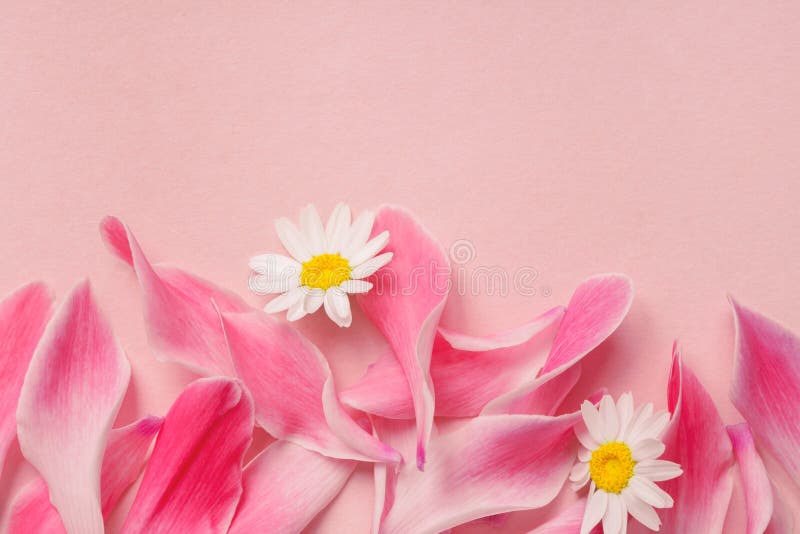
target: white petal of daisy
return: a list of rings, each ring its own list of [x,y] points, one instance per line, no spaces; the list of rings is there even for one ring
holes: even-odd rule
[[[381,251],[388,243],[389,239],[389,231],[384,231],[379,234],[370,240],[359,250],[348,256],[348,258],[352,266],[358,266],[371,258]]]
[[[363,280],[348,280],[339,285],[340,288],[347,293],[354,294],[361,293],[365,293],[371,290],[374,284]]]
[[[327,237],[320,217],[314,205],[310,204],[301,211],[300,219],[301,223],[301,229],[304,236],[309,245],[310,251],[312,255],[317,255],[326,252],[327,248]]]
[[[627,431],[625,439],[630,442],[635,442],[640,439],[643,432],[653,416],[653,405],[649,403],[642,406],[636,411]]]
[[[323,304],[325,294],[324,290],[317,288],[311,288],[305,298],[304,303],[306,313],[309,314],[315,313]]]
[[[342,248],[342,255],[346,257],[350,257],[354,255],[364,247],[372,230],[375,216],[374,212],[368,211],[363,211],[350,228],[349,234],[346,242]]]
[[[633,493],[644,502],[658,508],[671,508],[674,503],[673,499],[665,492],[653,482],[642,476],[634,475],[629,481],[628,486]]]
[[[335,207],[331,214],[326,226],[326,232],[328,248],[328,253],[336,253],[341,251],[349,235],[351,216],[350,207],[343,203],[339,203]]]
[[[254,293],[259,294],[282,293],[300,285],[300,275],[301,265],[291,258],[276,254],[264,254],[250,258],[249,265],[255,273],[249,278],[248,285]]]
[[[324,308],[329,318],[341,327],[349,327],[352,321],[352,315],[348,297],[345,293],[337,288],[330,288],[326,293],[324,299]]]
[[[274,313],[287,310],[299,300],[303,300],[305,293],[304,287],[298,287],[292,289],[285,293],[275,298],[268,303],[267,304],[264,309],[268,313]]]
[[[300,262],[307,262],[312,256],[308,243],[292,222],[285,218],[281,218],[275,221],[275,230],[281,242],[285,248],[294,258]]]
[[[622,530],[623,526],[623,522],[627,523],[627,511],[624,504],[623,498],[618,494],[608,494],[608,503],[606,512],[603,518],[603,530],[604,534],[619,534]]]
[[[579,489],[584,486],[589,482],[590,473],[588,464],[582,463],[577,463],[571,470],[569,479],[573,484],[573,489],[575,490]]]
[[[582,417],[591,438],[598,444],[603,443],[605,440],[603,436],[603,426],[602,421],[598,412],[594,405],[588,401],[584,401],[581,406]]]
[[[583,449],[579,450],[578,457],[579,461],[584,462],[589,462],[591,458],[592,453],[591,450],[585,449],[587,448],[581,448]]]
[[[287,311],[287,320],[291,322],[291,321],[295,321],[300,319],[306,315],[305,304],[305,298],[307,298],[307,294],[305,294],[290,306]]]
[[[638,442],[631,447],[632,456],[634,461],[639,462],[645,460],[658,458],[665,451],[665,447],[664,443],[657,439],[646,439]]]
[[[600,410],[599,415],[601,422],[601,429],[603,440],[606,442],[615,440],[619,430],[619,417],[616,406],[611,396],[607,395],[604,395],[600,402]]]
[[[588,450],[589,456],[591,456],[591,451],[599,447],[599,443],[593,438],[587,428],[583,425],[576,425],[575,432],[577,437],[582,446]]]
[[[286,292],[300,285],[300,281],[299,276],[293,276],[283,279],[272,279],[265,275],[261,275],[256,273],[252,273],[248,280],[248,286],[252,292],[261,295]]]
[[[634,407],[632,394],[628,392],[621,395],[617,403],[617,409],[619,416],[619,430],[615,440],[619,441],[623,440],[626,434],[629,425],[634,415]]]
[[[359,279],[367,277],[373,274],[382,267],[390,262],[393,256],[393,253],[389,252],[378,255],[354,268],[351,273],[351,278],[355,279]]]
[[[661,522],[659,516],[653,507],[640,499],[628,487],[621,493],[625,502],[627,510],[635,519],[651,530],[656,531],[660,530]]]
[[[676,463],[670,461],[653,459],[649,459],[638,462],[634,468],[634,473],[645,477],[655,482],[670,480],[680,476],[683,472],[680,466]]]
[[[581,528],[580,534],[588,534],[602,519],[606,512],[608,504],[608,495],[605,491],[598,489],[596,491],[593,483],[590,488]]]
[[[638,439],[659,439],[662,433],[669,423],[670,419],[670,414],[663,410],[661,410],[653,415],[644,423],[642,428],[638,435]]]

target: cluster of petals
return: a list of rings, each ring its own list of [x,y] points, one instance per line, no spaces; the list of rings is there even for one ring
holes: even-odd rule
[[[268,254],[251,259],[251,288],[280,294],[263,309],[252,307],[235,293],[181,269],[151,263],[131,230],[116,217],[104,218],[99,229],[109,250],[132,269],[140,289],[149,348],[157,359],[183,365],[198,375],[163,414],[120,425],[117,415],[131,378],[129,361],[87,280],[78,283],[59,303],[42,283],[27,284],[0,303],[0,466],[13,439],[39,476],[14,496],[6,526],[9,533],[99,534],[127,491],[139,482],[121,532],[299,533],[337,496],[361,461],[373,466],[375,495],[371,523],[374,534],[437,533],[480,519],[501,526],[509,512],[545,508],[549,511],[534,533],[723,532],[735,479],[740,480],[747,507],[747,534],[792,532],[792,516],[776,493],[776,479],[800,480],[800,339],[780,325],[732,301],[737,339],[731,398],[746,422],[726,428],[707,392],[674,347],[663,412],[648,404],[636,408],[629,393],[615,401],[601,390],[578,407],[564,402],[581,376],[581,361],[619,328],[633,301],[633,283],[622,274],[593,275],[577,285],[569,302],[538,314],[516,329],[478,337],[439,324],[448,294],[435,284],[422,284],[413,292],[392,291],[381,284],[440,274],[450,266],[442,247],[409,212],[387,205],[350,222],[350,209],[339,205],[324,228],[315,208],[304,209],[299,229],[284,219],[276,224],[280,238],[292,258]],[[322,308],[339,327],[351,323],[349,292],[386,341],[385,349],[354,385],[339,389],[323,353],[290,323],[267,312],[286,310],[290,321]],[[324,254],[347,259],[348,278],[336,277],[318,283],[301,274],[304,264]],[[255,426],[265,430],[275,440],[245,464]],[[554,502],[570,478],[578,493],[572,504],[556,508]],[[609,464],[630,453],[629,464]],[[291,270],[270,271],[279,262]],[[330,287],[302,287],[301,281]],[[393,277],[380,276],[390,265]]]

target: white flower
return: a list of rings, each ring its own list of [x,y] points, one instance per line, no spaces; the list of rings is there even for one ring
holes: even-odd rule
[[[651,530],[658,531],[662,524],[654,508],[671,508],[674,500],[654,483],[676,478],[683,472],[677,463],[657,459],[666,449],[660,437],[669,422],[669,413],[665,411],[654,413],[652,404],[643,405],[634,411],[632,394],[627,393],[622,395],[616,405],[608,394],[600,400],[599,412],[591,402],[585,400],[581,407],[585,428],[576,427],[576,433],[582,446],[570,476],[576,490],[591,482],[587,503],[580,532],[586,534],[602,520],[604,534],[621,534],[626,532],[628,513]]]
[[[392,257],[392,252],[377,254],[388,244],[389,232],[385,231],[370,239],[375,214],[368,211],[364,212],[351,224],[350,208],[341,202],[334,209],[324,229],[316,208],[311,204],[301,211],[300,230],[286,218],[275,220],[275,228],[279,238],[291,257],[278,254],[264,254],[251,258],[249,266],[255,272],[250,278],[249,285],[251,290],[259,294],[282,293],[265,306],[265,311],[272,313],[287,310],[287,320],[295,321],[324,307],[328,317],[341,327],[351,326],[352,317],[348,293],[365,293],[372,289],[372,283],[363,280],[388,263]]]

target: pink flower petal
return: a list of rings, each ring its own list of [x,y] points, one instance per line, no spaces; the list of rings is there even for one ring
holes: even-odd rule
[[[756,449],[750,429],[746,423],[727,427],[740,471],[747,509],[747,527],[746,534],[761,534],[765,532],[770,522],[773,511],[773,491],[763,462]]]
[[[138,278],[144,300],[145,320],[149,343],[161,361],[172,361],[182,364],[199,373],[211,375],[233,375],[233,367],[229,360],[224,338],[217,314],[211,301],[223,312],[239,312],[251,309],[240,297],[209,282],[176,268],[151,265],[130,230],[116,217],[106,217],[100,224],[101,235],[110,250],[134,269]]]
[[[123,533],[225,533],[229,527],[242,491],[242,459],[252,440],[253,420],[253,407],[251,398],[240,382],[226,378],[208,378],[198,380],[189,385],[177,399],[165,418],[141,484],[122,530]]]
[[[102,509],[104,518],[108,517],[127,489],[136,481],[145,465],[152,441],[161,426],[161,419],[156,417],[147,417],[128,426],[112,430],[104,456],[101,474],[101,487]],[[67,533],[57,511],[50,502],[47,486],[42,478],[37,478],[22,490],[12,506],[8,530],[8,534],[29,534],[34,532],[45,534],[56,534]]]
[[[417,431],[417,465],[421,470],[425,463],[425,452],[433,424],[434,410],[434,392],[430,372],[431,357],[436,329],[446,301],[450,270],[448,259],[440,245],[411,215],[396,207],[382,207],[377,213],[372,231],[374,236],[388,230],[390,234],[390,241],[384,252],[394,254],[391,263],[374,274],[370,280],[374,285],[373,291],[357,296],[362,309],[387,339],[403,370],[408,383],[413,401]]]
[[[557,377],[569,369],[606,339],[618,328],[631,306],[633,297],[633,284],[627,276],[620,274],[606,274],[591,277],[582,283],[574,292],[568,305],[566,313],[560,325],[546,362],[535,380],[530,380],[518,388],[495,399],[485,407],[482,413],[489,414],[514,413],[531,413],[540,408],[541,396],[535,392],[545,383]],[[566,378],[550,387],[549,397],[557,398],[566,396],[577,378],[575,376]]]
[[[586,506],[586,499],[582,499],[577,501],[563,510],[557,515],[551,519],[528,533],[529,534],[577,534],[580,530]],[[592,534],[603,532],[599,525],[592,530]]]
[[[402,461],[399,453],[381,443],[354,421],[343,409],[337,398],[332,376],[326,360],[317,347],[291,326],[276,319],[259,310],[248,313],[222,314],[222,320],[230,349],[230,353],[238,374],[253,394],[258,424],[274,437],[291,441],[309,449],[334,458],[396,462]]]
[[[0,302],[0,385],[0,461],[0,473],[1,475],[7,451],[17,432],[16,415],[18,400],[28,366],[37,344],[52,313],[52,297],[46,286],[40,283],[32,283],[20,288]]]
[[[467,417],[474,416],[492,399],[519,386],[526,381],[526,376],[533,376],[543,364],[549,346],[564,312],[562,307],[556,307],[527,323],[508,332],[482,337],[464,335],[440,328],[435,341],[430,371],[436,393],[435,416]],[[340,397],[345,404],[372,414],[390,418],[414,418],[414,412],[410,392],[402,368],[393,353],[384,353],[368,369],[364,377],[352,387],[343,391]]]
[[[251,462],[244,471],[243,493],[228,534],[249,534],[259,532],[281,533],[290,534],[302,531],[314,517],[332,501],[350,477],[357,464],[355,461],[332,459],[285,441],[279,441],[272,444]]]
[[[101,465],[109,433],[127,387],[130,375],[130,366],[109,325],[92,297],[90,286],[87,280],[79,284],[72,290],[45,331],[32,359],[21,392],[17,414],[19,442],[23,455],[40,473],[49,487],[51,501],[58,510],[68,532],[84,534],[103,533],[103,522],[100,494]]]
[[[456,429],[433,437],[430,446],[430,456],[424,473],[407,466],[402,467],[397,476],[393,499],[387,499],[381,531],[386,534],[416,532],[439,532],[479,518],[508,512],[542,507],[552,501],[559,492],[575,460],[577,448],[573,427],[579,416],[575,414],[557,417],[530,415],[477,416]],[[388,422],[382,425],[404,425],[403,421]],[[381,439],[388,439],[379,428]]]
[[[800,338],[777,323],[739,304],[731,298],[736,326],[736,338],[734,376],[731,395],[734,404],[747,421],[760,444],[779,461],[793,480],[800,480],[800,420]]]

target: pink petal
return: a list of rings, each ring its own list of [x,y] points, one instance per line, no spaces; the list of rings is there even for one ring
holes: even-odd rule
[[[254,459],[244,471],[243,493],[228,534],[249,534],[258,532],[283,533],[289,534],[302,531],[315,516],[331,502],[348,480],[356,466],[354,461],[332,459],[285,441],[278,441],[271,445]]]
[[[249,395],[240,382],[226,378],[208,378],[198,380],[189,385],[177,399],[165,418],[141,484],[122,530],[123,533],[225,533],[229,527],[242,491],[242,459],[252,440],[253,420],[253,405]]]
[[[542,507],[552,501],[560,490],[575,460],[577,445],[572,428],[578,417],[578,413],[557,417],[530,415],[505,415],[476,417],[457,429],[432,437],[429,460],[424,473],[407,466],[402,467],[397,477],[393,502],[387,499],[386,508],[381,533],[439,532],[479,518],[508,512]],[[378,430],[382,439],[388,438]],[[399,422],[385,424],[403,425]]]
[[[747,424],[743,423],[727,427],[741,475],[747,509],[747,534],[763,534],[770,522],[773,510],[773,491],[763,461],[756,450],[752,435]]]
[[[536,392],[541,386],[568,370],[606,339],[617,329],[628,312],[633,301],[633,284],[627,276],[620,274],[607,274],[590,277],[574,291],[546,361],[535,380],[530,380],[515,390],[495,399],[484,408],[483,413],[489,414],[512,413],[531,413],[542,408],[542,394]],[[574,373],[551,385],[546,396],[554,399],[563,398],[572,388],[577,377]]]
[[[739,304],[731,298],[736,327],[734,378],[731,395],[734,404],[747,421],[760,444],[779,461],[793,480],[800,480],[800,456],[797,452],[800,448],[800,338],[777,323]]]
[[[446,301],[450,269],[447,257],[440,245],[410,214],[396,207],[382,207],[377,213],[372,231],[374,236],[388,230],[390,234],[390,242],[383,251],[394,254],[392,261],[372,276],[373,291],[357,296],[362,309],[387,339],[403,370],[408,383],[413,401],[417,431],[417,465],[421,470],[425,463],[425,452],[433,424],[434,410],[434,391],[430,373],[431,355],[437,326]]]
[[[309,449],[334,458],[396,462],[402,461],[399,453],[381,443],[354,421],[343,409],[337,398],[332,376],[326,360],[317,347],[291,326],[257,310],[249,313],[222,314],[222,320],[230,349],[230,353],[238,374],[253,394],[258,424],[274,437],[291,441]]]
[[[35,348],[52,313],[52,296],[46,286],[40,283],[32,283],[20,288],[0,302],[0,385],[0,460],[0,473],[1,475],[7,451],[17,432],[16,415],[18,400],[27,369]]]
[[[501,394],[514,389],[526,381],[526,376],[533,376],[544,362],[547,350],[564,312],[562,307],[556,307],[527,323],[508,332],[483,337],[469,336],[440,328],[434,344],[430,371],[436,393],[436,416],[468,417],[477,415],[486,403]],[[390,418],[414,418],[414,412],[409,388],[401,367],[393,353],[385,353],[369,367],[364,377],[352,387],[342,392],[341,397],[344,403],[368,413]]]
[[[577,501],[562,511],[550,520],[531,531],[527,534],[577,534],[580,530],[586,505],[586,499],[582,499]],[[592,532],[593,534],[602,532],[602,528],[598,525]]]
[[[104,518],[108,517],[126,490],[136,481],[145,465],[151,443],[161,425],[161,419],[156,417],[148,417],[128,426],[112,430],[104,456],[101,477],[102,510]],[[43,479],[37,478],[23,489],[12,506],[8,530],[8,534],[24,534],[37,533],[58,534],[66,532],[58,512],[50,502],[47,486]]]
[[[87,280],[79,284],[72,290],[45,331],[32,359],[21,392],[17,415],[19,441],[23,455],[41,474],[50,490],[50,499],[59,512],[68,532],[84,534],[103,533],[103,521],[100,496],[101,465],[109,433],[127,387],[130,375],[130,366],[109,325],[92,297],[90,286]]]
[[[176,268],[151,265],[130,230],[116,217],[107,217],[100,223],[101,234],[109,249],[118,257],[133,267],[139,281],[144,301],[145,321],[149,342],[153,350],[162,361],[172,361],[182,364],[199,373],[213,375],[233,375],[233,368],[228,356],[224,338],[217,314],[211,301],[224,312],[239,312],[251,309],[240,297],[209,282]]]

